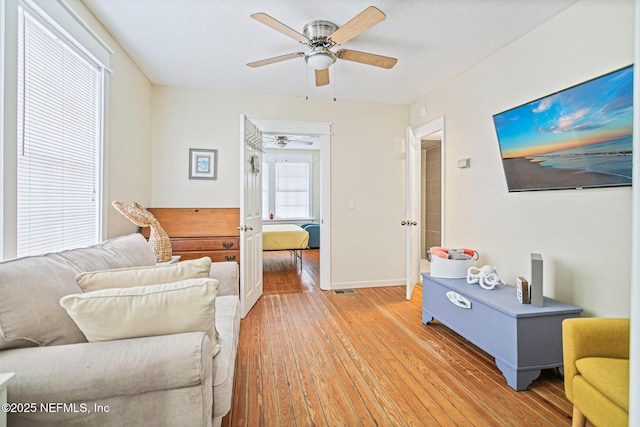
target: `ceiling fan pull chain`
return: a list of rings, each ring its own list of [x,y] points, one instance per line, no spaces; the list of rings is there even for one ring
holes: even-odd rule
[[[333,84],[333,100],[335,103],[336,99],[336,87],[337,83],[336,78],[336,70],[337,64],[335,64],[332,68],[332,70],[331,70],[333,74],[332,78]]]
[[[309,98],[308,93],[309,93],[308,88],[308,83],[309,79],[308,78],[309,71],[309,67],[305,62],[305,100],[307,100],[308,102]]]

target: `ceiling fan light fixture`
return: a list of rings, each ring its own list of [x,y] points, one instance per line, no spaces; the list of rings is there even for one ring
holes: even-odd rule
[[[328,49],[323,48],[319,49],[315,49],[304,56],[307,64],[316,70],[324,70],[333,64],[336,60],[336,55]]]

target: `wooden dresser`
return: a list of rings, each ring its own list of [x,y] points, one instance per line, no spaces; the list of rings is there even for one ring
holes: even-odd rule
[[[206,256],[210,257],[212,261],[233,261],[240,262],[239,239],[240,233],[237,228],[240,224],[239,208],[147,208],[155,216],[169,236],[171,240],[173,255],[180,255],[182,260],[194,259]],[[140,231],[146,238],[149,234],[149,230],[147,226]]]

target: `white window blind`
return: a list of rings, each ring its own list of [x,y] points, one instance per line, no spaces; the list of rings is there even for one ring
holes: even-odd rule
[[[33,255],[84,246],[97,243],[100,237],[101,182],[102,100],[103,69],[76,48],[73,43],[47,25],[44,19],[21,7],[19,25],[18,58],[18,108],[17,187],[18,197],[17,256]]]
[[[275,207],[276,217],[284,219],[305,218],[309,218],[310,214],[310,168],[308,163],[276,163],[275,190]]]
[[[267,220],[272,212],[276,220],[308,219],[311,215],[311,162],[268,162],[263,165],[264,172],[263,177],[263,218]]]

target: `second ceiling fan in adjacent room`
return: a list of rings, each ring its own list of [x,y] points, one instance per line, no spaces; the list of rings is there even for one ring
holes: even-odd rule
[[[291,137],[284,135],[268,135],[262,140],[266,143],[279,148],[284,148],[290,144],[305,146],[313,146],[313,141],[302,139],[307,137],[301,136],[295,137]]]

